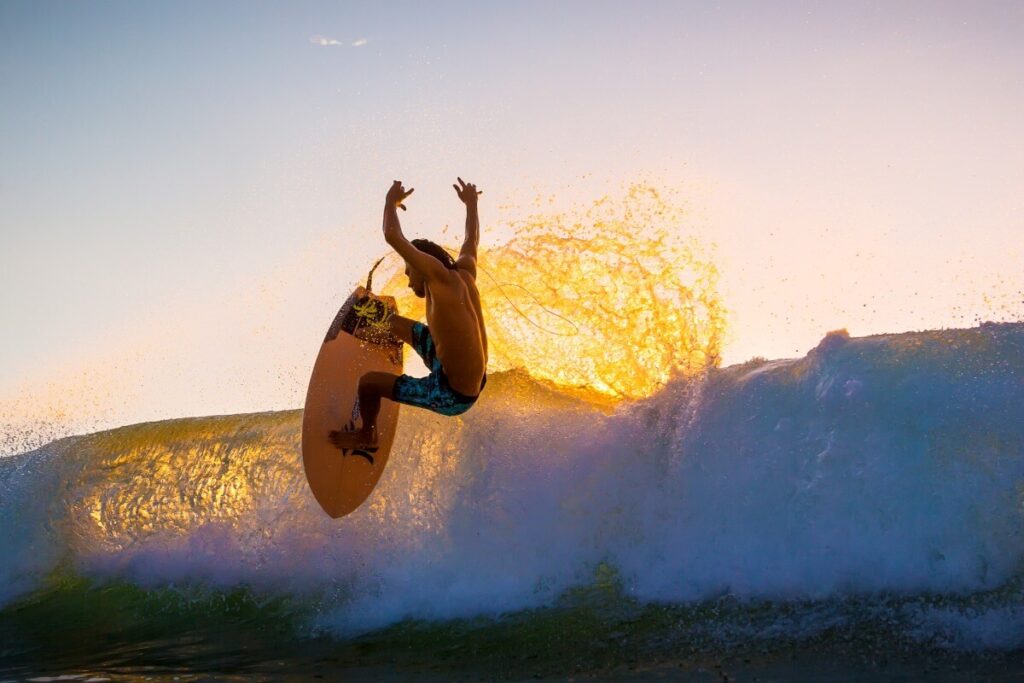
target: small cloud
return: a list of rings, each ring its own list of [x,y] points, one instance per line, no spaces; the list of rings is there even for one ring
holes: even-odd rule
[[[344,44],[340,41],[320,35],[314,35],[309,38],[309,42],[315,45],[324,46],[336,46]]]
[[[352,43],[353,48],[354,47],[359,47],[367,44],[368,40],[364,38],[361,38]]]

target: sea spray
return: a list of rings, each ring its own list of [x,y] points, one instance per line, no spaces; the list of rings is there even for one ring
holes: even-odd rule
[[[677,377],[694,378],[719,363],[725,332],[726,311],[720,299],[714,250],[688,233],[686,211],[672,195],[647,184],[633,184],[617,194],[560,212],[536,210],[503,226],[514,236],[504,243],[481,245],[477,277],[487,330],[491,371],[525,369],[534,378],[555,383],[564,391],[575,390],[589,398],[612,402],[649,396]],[[383,292],[396,296],[402,314],[421,318],[423,302],[411,294],[401,268],[383,287]]]

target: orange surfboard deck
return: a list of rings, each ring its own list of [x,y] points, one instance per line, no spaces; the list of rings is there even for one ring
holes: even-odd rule
[[[339,449],[330,443],[328,436],[333,429],[353,429],[359,377],[370,371],[402,372],[402,345],[399,340],[373,323],[398,312],[393,298],[376,296],[359,286],[341,307],[330,327],[315,362],[307,393],[302,424],[302,451],[305,474],[315,498],[327,514],[334,518],[349,514],[361,505],[371,494],[386,466],[397,426],[399,404],[386,400],[382,401],[377,424],[379,444],[375,451]]]

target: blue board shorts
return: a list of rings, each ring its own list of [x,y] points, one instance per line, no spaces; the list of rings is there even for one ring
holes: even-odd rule
[[[415,378],[403,374],[396,379],[393,388],[393,400],[399,403],[424,408],[449,417],[465,413],[477,400],[479,396],[467,396],[456,391],[450,386],[437,356],[434,341],[427,326],[418,322],[411,327],[413,349],[417,352],[431,372],[427,377]],[[480,388],[482,392],[487,380],[485,373]]]

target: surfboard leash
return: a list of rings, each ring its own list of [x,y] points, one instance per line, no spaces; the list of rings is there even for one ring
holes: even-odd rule
[[[516,305],[508,296],[504,290],[502,284],[498,282],[490,272],[477,262],[477,267],[484,272],[516,312],[534,326],[545,332],[556,336],[571,337],[579,334],[579,327],[572,321],[566,317],[553,311],[542,304],[540,300],[527,288],[516,283],[505,283],[505,286],[516,287],[522,290],[541,308],[549,314],[562,320],[568,324],[573,328],[573,333],[569,334],[559,332],[545,328],[534,321],[519,309]]]
[[[388,254],[384,254],[386,255],[379,258],[370,270],[367,277],[365,289],[369,292],[372,292],[372,283],[373,275],[378,266],[387,258]]]

